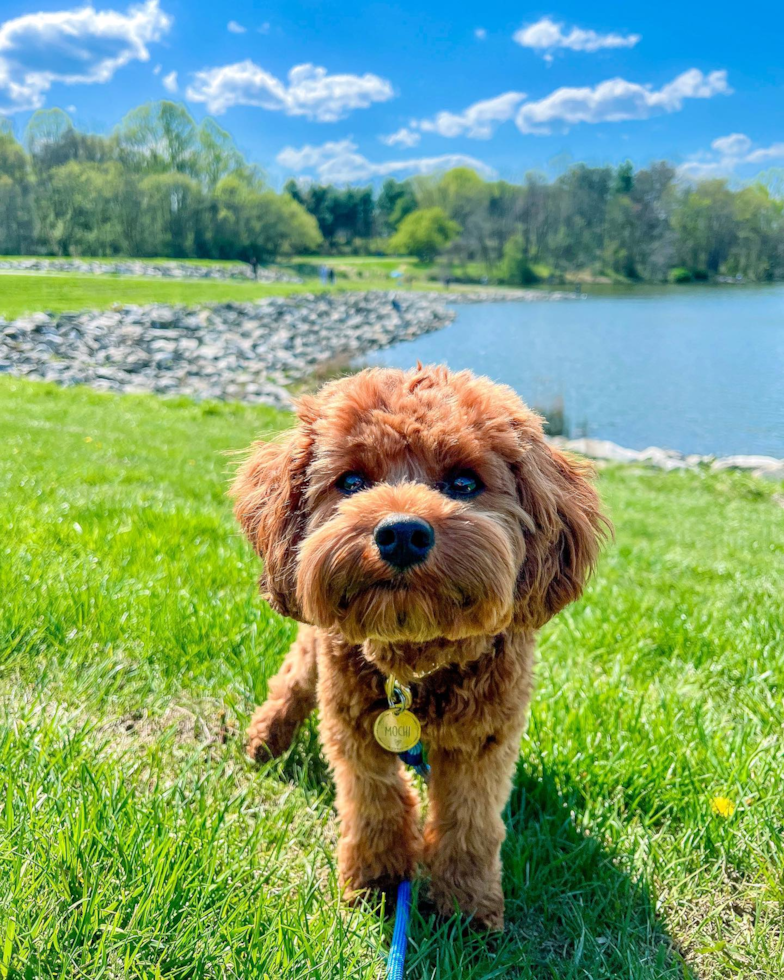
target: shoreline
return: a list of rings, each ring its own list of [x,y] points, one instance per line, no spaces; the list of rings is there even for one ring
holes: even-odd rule
[[[620,446],[608,440],[586,437],[571,439],[561,436],[547,438],[548,443],[554,447],[579,454],[600,463],[640,464],[667,471],[680,470],[697,470],[705,466],[714,472],[730,470],[746,471],[755,477],[775,482],[784,481],[784,459],[771,456],[756,454],[749,455],[737,454],[722,457],[713,455],[685,454],[675,450],[652,446],[640,451]]]
[[[199,399],[238,400],[286,409],[293,403],[287,388],[303,383],[336,363],[345,363],[370,352],[443,328],[456,318],[455,305],[471,303],[573,301],[580,296],[558,292],[482,289],[441,293],[422,291],[353,291],[265,297],[251,302],[210,303],[191,307],[171,304],[127,305],[102,311],[27,314],[9,321],[0,318],[0,372],[68,385],[85,383],[101,390],[185,394]]]
[[[195,399],[234,400],[288,411],[294,402],[291,392],[336,365],[345,365],[365,354],[444,328],[458,316],[454,305],[491,302],[551,302],[583,300],[586,295],[559,291],[478,289],[435,293],[424,291],[354,291],[266,297],[252,302],[215,303],[192,307],[163,304],[129,305],[108,310],[73,313],[36,313],[7,321],[0,317],[0,373],[66,385],[84,384],[103,391],[189,396]],[[739,469],[768,480],[784,482],[784,459],[759,455],[717,456],[690,454],[654,446],[638,452],[603,439],[551,437],[551,444],[601,462],[636,463],[666,470]]]

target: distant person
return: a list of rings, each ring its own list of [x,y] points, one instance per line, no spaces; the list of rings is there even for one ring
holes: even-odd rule
[[[250,259],[250,264],[252,269],[254,281],[258,276],[258,265],[259,267],[258,259],[254,256]]]
[[[322,285],[326,285],[328,277],[328,270],[326,265],[322,264],[319,268],[319,275],[320,281]]]
[[[328,280],[330,285],[335,285],[336,276],[334,268],[329,267],[328,272]]]

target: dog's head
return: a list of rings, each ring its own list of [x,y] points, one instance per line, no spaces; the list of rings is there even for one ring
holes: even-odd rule
[[[338,629],[349,642],[378,641],[406,646],[495,634],[512,624],[533,631],[579,595],[595,560],[605,524],[584,464],[546,445],[540,419],[509,389],[467,372],[453,373],[442,367],[420,367],[411,371],[372,369],[329,384],[298,405],[298,424],[282,441],[257,443],[238,472],[233,487],[237,517],[265,564],[261,588],[273,608],[286,615],[328,629]]]

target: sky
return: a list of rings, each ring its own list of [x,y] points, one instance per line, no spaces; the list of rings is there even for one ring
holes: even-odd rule
[[[631,4],[605,0],[588,5],[566,0],[544,7],[442,0],[358,5],[321,0],[228,0],[148,0],[128,5],[119,0],[70,6],[67,0],[0,0],[0,109],[20,136],[33,110],[57,106],[68,111],[79,128],[108,134],[127,111],[144,101],[167,98],[182,102],[197,120],[211,114],[230,133],[248,159],[262,166],[276,186],[291,176],[338,183],[366,183],[390,175],[399,178],[467,163],[484,175],[519,181],[529,169],[555,175],[577,160],[593,164],[671,160],[687,177],[726,176],[741,180],[784,163],[784,4],[764,0],[748,8],[725,2]]]

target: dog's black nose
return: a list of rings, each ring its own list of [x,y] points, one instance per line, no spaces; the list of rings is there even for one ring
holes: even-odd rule
[[[383,519],[374,529],[374,538],[380,554],[385,561],[399,570],[404,570],[425,560],[435,541],[435,534],[430,524],[419,518],[403,514],[394,514]]]

